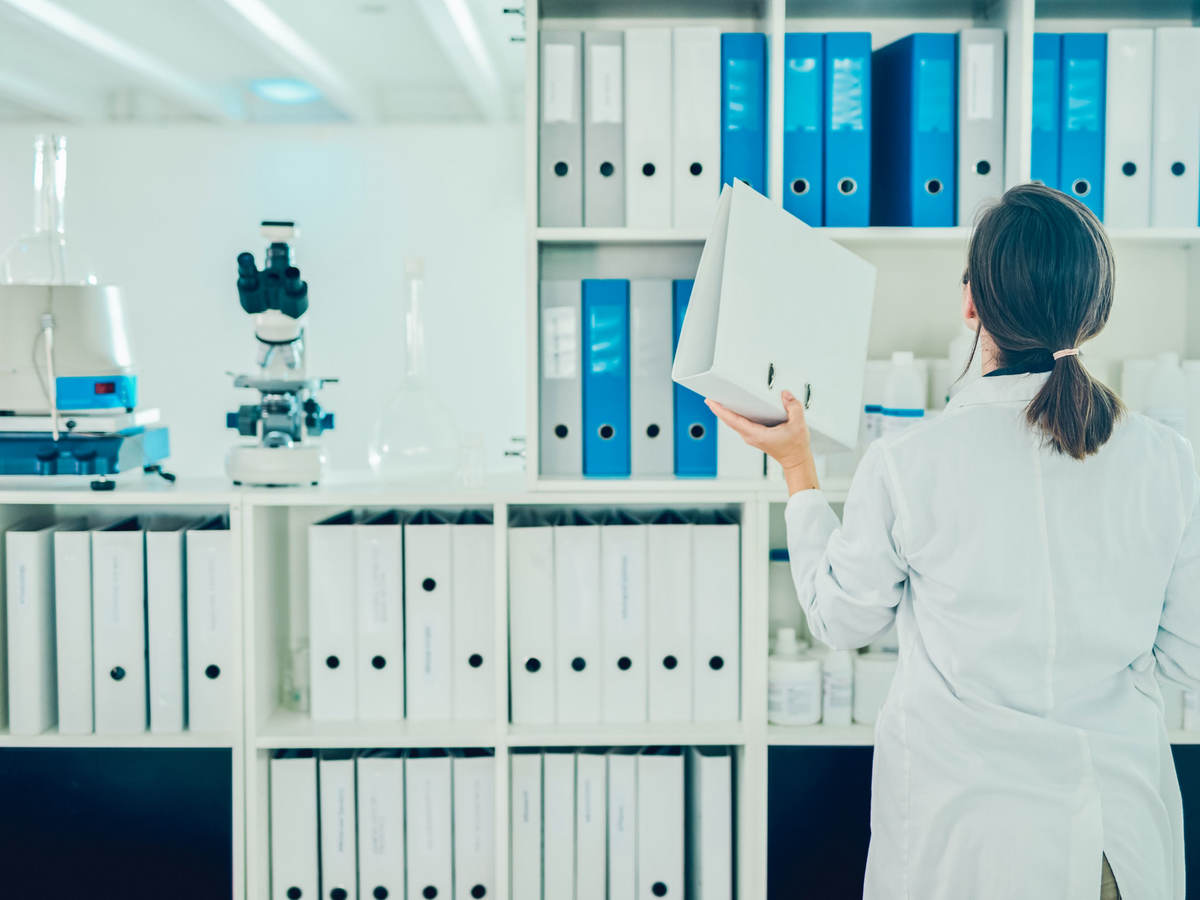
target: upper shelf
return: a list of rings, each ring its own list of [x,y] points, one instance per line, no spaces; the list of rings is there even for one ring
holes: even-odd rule
[[[539,0],[539,15],[544,18],[686,18],[691,19],[714,18],[761,18],[765,16],[768,0]]]

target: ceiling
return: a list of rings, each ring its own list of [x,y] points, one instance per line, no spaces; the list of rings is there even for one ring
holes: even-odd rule
[[[72,122],[317,122],[510,121],[519,118],[524,69],[522,16],[503,12],[505,6],[520,6],[519,0],[269,0],[0,0],[0,122],[55,119]],[[282,88],[294,95],[289,103],[271,88]]]

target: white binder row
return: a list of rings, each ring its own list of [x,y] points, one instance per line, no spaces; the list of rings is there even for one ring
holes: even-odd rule
[[[511,759],[511,900],[652,900],[663,897],[696,900],[730,900],[733,895],[733,859],[732,757],[726,748],[701,747],[573,752],[514,753]]]
[[[270,762],[270,863],[272,900],[384,898],[433,898],[461,900],[494,896],[494,756],[484,751],[411,750],[407,751],[326,751],[279,750]]]
[[[715,211],[720,184],[721,35],[715,27],[635,28],[627,31],[544,31],[540,33],[539,223],[544,226],[708,227]]]
[[[0,690],[0,724],[6,699],[9,730],[15,734],[36,735],[56,726],[61,734],[158,732],[226,733],[235,727],[237,706],[233,682],[233,625],[235,596],[231,533],[223,516],[193,521],[174,518],[134,516],[91,530],[83,520],[65,521],[30,520],[5,533],[7,597],[0,623],[0,682],[7,670],[7,690]]]
[[[511,720],[515,723],[632,723],[650,721],[736,721],[740,715],[740,525],[724,511],[663,512],[639,518],[627,512],[592,513],[564,511],[545,514],[523,509],[514,516],[509,534],[510,672]]]
[[[311,681],[311,715],[314,720],[436,720],[441,719],[482,720],[494,717],[494,538],[490,512],[466,511],[454,514],[425,510],[412,514],[390,511],[362,517],[345,511],[309,526],[309,630]]]

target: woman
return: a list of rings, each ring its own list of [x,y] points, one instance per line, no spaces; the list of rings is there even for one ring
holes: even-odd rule
[[[861,648],[896,623],[900,648],[897,674],[876,726],[871,825],[865,896],[882,900],[1091,900],[1124,896],[1129,900],[1184,897],[1182,809],[1155,672],[1194,691],[1200,684],[1200,494],[1190,446],[1175,432],[1139,415],[1125,415],[1118,398],[1087,374],[1076,348],[1102,330],[1111,309],[1114,270],[1111,250],[1100,224],[1081,203],[1042,186],[1024,185],[1013,189],[981,217],[970,241],[961,308],[982,353],[983,377],[968,385],[932,421],[875,441],[862,458],[840,523],[819,490],[801,404],[785,393],[786,423],[765,428],[712,404],[721,419],[782,464],[790,493],[786,516],[793,579],[813,634],[834,648]]]

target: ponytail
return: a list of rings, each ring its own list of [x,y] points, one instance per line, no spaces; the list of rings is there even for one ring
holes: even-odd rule
[[[1124,411],[1122,403],[1112,391],[1090,375],[1077,356],[1068,356],[1056,361],[1045,384],[1028,406],[1026,416],[1029,423],[1043,433],[1051,447],[1078,460],[1095,453],[1110,439],[1116,423]]]

